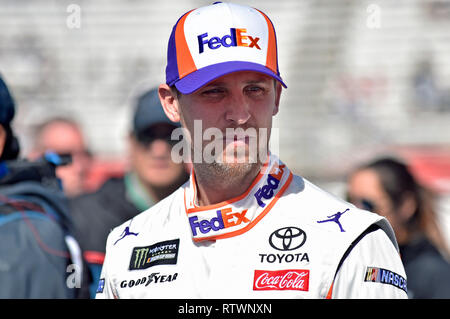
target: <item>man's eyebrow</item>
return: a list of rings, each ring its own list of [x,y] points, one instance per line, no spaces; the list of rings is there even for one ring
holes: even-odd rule
[[[251,80],[245,82],[248,84],[258,84],[265,83],[271,81],[268,79],[259,79],[255,80]]]
[[[220,86],[224,86],[227,84],[224,82],[210,82],[210,83],[204,86],[204,88],[215,87]]]
[[[245,84],[262,84],[268,82],[272,81],[271,80],[270,78],[268,79],[264,77],[259,78],[251,79],[245,81]],[[205,89],[217,87],[226,87],[228,84],[226,82],[220,81],[213,81],[208,84],[206,84],[203,88]]]

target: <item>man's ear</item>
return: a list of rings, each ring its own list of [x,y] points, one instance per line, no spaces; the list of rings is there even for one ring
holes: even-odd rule
[[[166,84],[161,84],[158,89],[159,98],[165,113],[170,120],[174,122],[180,122],[180,118],[179,107],[178,99],[175,92]]]
[[[280,100],[281,96],[282,88],[281,84],[278,81],[274,80],[276,81],[275,88],[275,106],[272,114],[273,116],[277,114],[279,110]]]

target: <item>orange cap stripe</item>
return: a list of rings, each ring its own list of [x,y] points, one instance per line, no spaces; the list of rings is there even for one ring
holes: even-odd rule
[[[261,11],[257,9],[263,16],[265,19],[267,24],[268,30],[268,46],[267,50],[266,67],[267,67],[272,70],[275,74],[278,74],[277,59],[277,54],[276,37],[274,28],[272,23],[268,17]]]
[[[175,35],[175,40],[177,59],[178,73],[180,79],[197,69],[193,59],[190,53],[185,37],[184,28],[184,24],[187,17],[193,10],[191,10],[182,17],[178,23],[176,28]]]

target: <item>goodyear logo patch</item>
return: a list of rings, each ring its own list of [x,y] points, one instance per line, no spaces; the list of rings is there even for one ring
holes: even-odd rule
[[[374,267],[367,267],[364,279],[365,282],[376,282],[384,284],[388,284],[394,286],[407,292],[407,280],[400,275],[396,273],[386,269]]]
[[[140,247],[134,247],[133,249],[131,258],[129,266],[129,270],[133,270],[146,269],[153,266],[157,265],[166,264],[176,264],[177,262],[179,243],[179,239],[172,240],[164,241],[148,246]]]

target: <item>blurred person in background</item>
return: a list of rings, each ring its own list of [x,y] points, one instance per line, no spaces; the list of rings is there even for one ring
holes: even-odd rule
[[[20,146],[11,126],[15,111],[15,105],[6,85],[0,76],[0,284],[0,298],[86,298],[88,294],[86,278],[83,274],[85,270],[81,256],[81,250],[73,235],[67,200],[55,175],[55,167],[63,162],[56,154],[31,162],[19,158]]]
[[[33,135],[34,139],[33,147],[28,157],[34,159],[41,157],[47,151],[52,151],[59,154],[70,154],[72,158],[72,163],[61,167],[57,167],[57,175],[62,181],[64,192],[69,197],[73,197],[86,192],[85,181],[88,174],[92,159],[86,145],[82,131],[79,124],[75,121],[71,119],[63,117],[54,117],[38,125]]]
[[[171,158],[172,143],[171,138],[172,131],[178,126],[167,118],[163,110],[158,96],[157,89],[153,89],[141,95],[138,99],[128,140],[129,158],[130,166],[128,172],[121,178],[113,177],[106,181],[97,192],[80,196],[71,200],[71,210],[84,253],[85,260],[89,263],[92,275],[91,296],[94,298],[105,253],[107,235],[112,229],[152,206],[173,192],[189,178],[188,169],[183,163],[178,164],[173,162]],[[133,233],[125,233],[122,235],[126,236]]]
[[[381,215],[388,219],[394,230],[399,244],[401,259],[404,264],[408,282],[408,294],[410,298],[450,298],[450,265],[448,261],[448,251],[439,227],[430,192],[421,186],[414,178],[407,165],[396,159],[390,158],[381,158],[364,165],[360,166],[351,173],[348,180],[348,201],[359,207]]]

